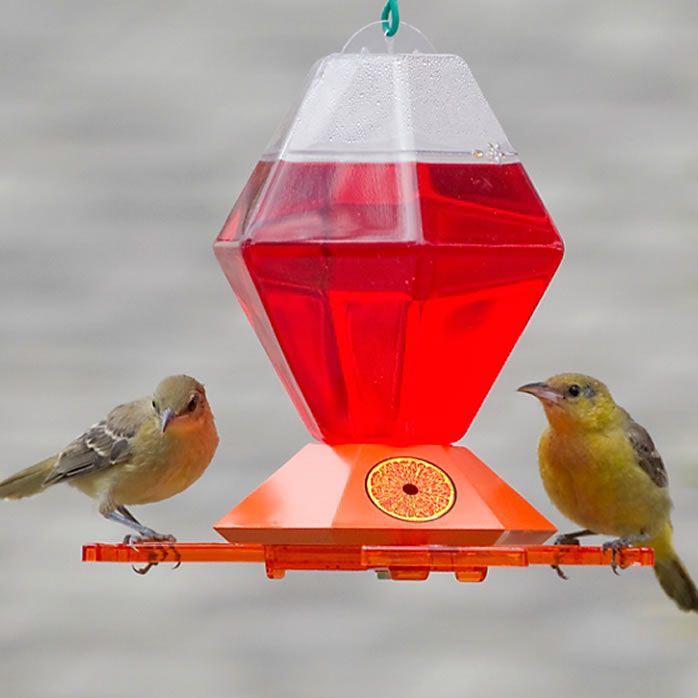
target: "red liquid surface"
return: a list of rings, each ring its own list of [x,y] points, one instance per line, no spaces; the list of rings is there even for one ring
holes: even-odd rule
[[[298,163],[280,162],[258,164],[216,243],[216,253],[245,310],[312,435],[327,442],[452,443],[465,433],[560,262],[563,244],[521,165]]]

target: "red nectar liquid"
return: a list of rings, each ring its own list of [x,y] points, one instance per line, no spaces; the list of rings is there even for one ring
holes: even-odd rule
[[[329,443],[448,444],[462,438],[562,259],[562,241],[521,165],[401,163],[300,163],[280,161],[259,163],[216,242],[217,257],[311,434]]]

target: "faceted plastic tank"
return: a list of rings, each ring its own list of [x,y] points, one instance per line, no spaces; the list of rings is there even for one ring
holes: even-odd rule
[[[300,104],[259,162],[215,243],[216,255],[271,360],[312,435],[328,443],[453,443],[464,435],[561,260],[563,244],[545,208],[462,57],[431,53],[353,53],[351,47],[321,60],[312,71]]]

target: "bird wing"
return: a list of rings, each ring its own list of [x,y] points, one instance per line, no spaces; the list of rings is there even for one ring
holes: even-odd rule
[[[645,428],[632,419],[628,413],[624,411],[627,418],[625,428],[625,432],[632,446],[637,457],[637,461],[639,465],[657,486],[664,487],[668,486],[668,476],[663,461],[654,444],[651,437]]]
[[[99,471],[128,460],[131,454],[131,441],[147,418],[153,411],[149,400],[144,399],[116,407],[109,414],[106,419],[99,422],[69,444],[59,455],[52,472],[44,484],[49,485],[88,473]]]

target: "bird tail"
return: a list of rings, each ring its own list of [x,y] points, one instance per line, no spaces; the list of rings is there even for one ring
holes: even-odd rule
[[[9,477],[0,483],[0,499],[18,499],[30,496],[38,493],[44,490],[46,486],[45,482],[51,471],[56,460],[54,456],[18,472]]]
[[[672,528],[671,523],[667,522],[661,532],[649,543],[655,550],[655,574],[663,590],[676,604],[682,611],[698,611],[698,590],[681,560],[673,548],[672,539]]]

